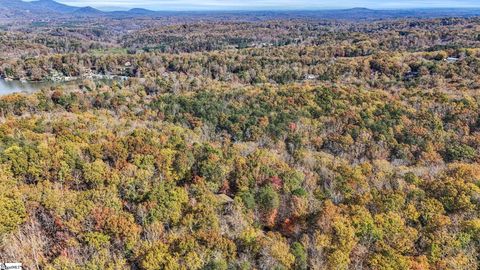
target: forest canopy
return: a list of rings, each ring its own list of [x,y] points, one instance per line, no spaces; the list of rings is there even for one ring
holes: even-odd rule
[[[41,23],[33,28],[5,25],[0,32],[0,73],[1,79],[58,82],[31,93],[17,93],[0,96],[0,260],[21,262],[29,269],[378,269],[477,269],[480,249],[480,42],[478,18],[415,19],[411,18],[353,22],[328,20],[286,19],[251,22],[199,21],[137,27],[134,31],[108,25],[104,28],[87,21],[81,27],[73,22],[59,27]],[[139,22],[125,17],[124,24]],[[123,78],[103,80],[107,76]],[[69,79],[74,83],[57,83]]]

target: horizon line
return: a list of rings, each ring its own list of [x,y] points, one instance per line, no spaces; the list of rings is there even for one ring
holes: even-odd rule
[[[367,5],[363,6],[359,5],[345,6],[324,6],[310,7],[303,5],[294,6],[294,5],[281,6],[267,5],[248,8],[244,6],[227,5],[223,6],[207,5],[172,5],[169,7],[156,7],[149,5],[128,6],[108,5],[91,5],[91,3],[84,3],[87,5],[83,5],[80,3],[62,3],[65,1],[51,0],[46,0],[47,1],[53,1],[65,5],[78,8],[91,7],[105,12],[126,11],[133,9],[141,9],[159,12],[166,12],[170,11],[175,12],[208,11],[278,11],[331,11],[357,9],[365,9],[377,11],[413,10],[439,10],[446,9],[465,10],[472,9],[470,10],[480,9],[480,5],[476,5],[472,6],[468,5],[462,6],[433,6],[433,7],[421,5],[415,6],[395,6],[378,8]],[[46,1],[44,0],[20,0],[24,2],[29,2]]]
[[[274,11],[289,12],[296,12],[303,11],[307,12],[324,11],[345,11],[357,9],[361,9],[373,11],[401,11],[424,10],[480,10],[480,7],[412,7],[390,8],[381,8],[381,9],[361,7],[331,8],[280,8],[282,7],[274,8],[263,8],[245,9],[235,8],[217,9],[215,8],[211,9],[207,8],[203,9],[198,8],[192,9],[155,9],[144,7],[118,8],[120,7],[105,7],[83,6],[73,6],[71,7],[85,8],[90,7],[105,12],[117,12],[128,11],[137,9],[146,10],[154,12],[270,12]]]

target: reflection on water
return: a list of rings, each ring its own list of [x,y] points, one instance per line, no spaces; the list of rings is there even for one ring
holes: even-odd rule
[[[0,95],[4,95],[19,92],[31,92],[42,89],[42,88],[49,87],[54,85],[53,83],[45,82],[31,82],[11,81],[7,81],[3,79],[0,79]]]
[[[13,93],[26,92],[32,92],[40,90],[45,88],[49,88],[53,86],[60,86],[65,87],[63,86],[77,87],[80,83],[79,81],[59,82],[47,82],[17,81],[19,80],[8,81],[0,78],[0,95],[5,95]],[[126,80],[125,77],[117,77],[119,78],[94,80],[95,84],[107,85],[111,86],[114,82],[122,84]]]

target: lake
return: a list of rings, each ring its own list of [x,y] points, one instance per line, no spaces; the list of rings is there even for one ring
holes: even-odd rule
[[[43,88],[52,86],[54,84],[50,82],[31,82],[11,81],[7,81],[3,79],[0,79],[0,95],[5,95],[13,93],[22,92],[33,92],[39,90]]]
[[[14,93],[24,92],[27,93],[36,91],[54,86],[70,86],[75,87],[79,85],[80,81],[76,80],[65,82],[50,82],[42,81],[38,82],[32,81],[24,81],[24,82],[16,80],[10,81],[5,80],[0,78],[0,95],[6,95]],[[118,76],[110,79],[95,79],[94,82],[102,84],[111,85],[113,82],[122,83],[126,80],[127,77]]]

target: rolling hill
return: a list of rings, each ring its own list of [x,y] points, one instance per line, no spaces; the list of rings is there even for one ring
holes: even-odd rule
[[[427,18],[450,17],[465,17],[480,16],[480,9],[410,9],[388,10],[374,10],[360,7],[351,9],[333,10],[267,11],[225,11],[221,12],[215,11],[176,12],[156,11],[140,8],[135,8],[125,11],[104,11],[90,7],[79,7],[66,5],[52,0],[38,0],[30,2],[26,2],[21,0],[0,0],[0,17],[21,18],[25,16],[36,18],[47,15],[51,18],[57,17],[74,16],[81,16],[132,17],[158,17],[163,16],[167,13],[170,15],[204,16],[205,15],[216,17],[226,15],[230,15],[245,18],[255,18],[264,20],[268,20],[282,18],[303,18],[307,17],[312,18],[351,20],[373,20],[393,18],[399,18],[418,17]]]

